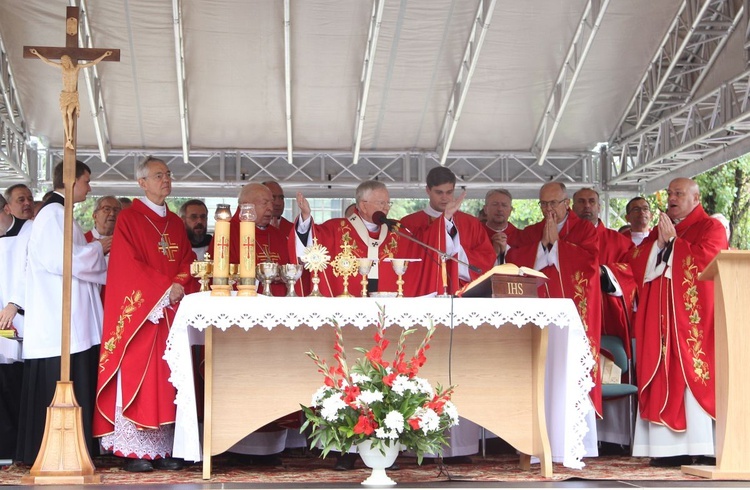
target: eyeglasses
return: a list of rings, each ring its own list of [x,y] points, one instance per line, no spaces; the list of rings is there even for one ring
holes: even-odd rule
[[[650,212],[650,208],[647,206],[643,206],[645,207],[633,207],[627,212],[630,213],[634,213],[632,212],[639,213],[645,213]]]
[[[541,201],[543,200],[538,201],[539,205],[543,208],[548,207],[556,207],[562,203],[568,201],[568,197],[564,199],[559,200]]]
[[[361,202],[368,202],[373,204],[377,206],[390,208],[391,206],[392,208],[392,202],[390,201],[370,201],[364,200]]]
[[[102,211],[107,214],[112,213],[118,214],[122,209],[120,208],[110,206],[103,206],[99,208],[98,207],[97,211]]]
[[[164,173],[160,172],[157,173],[152,175],[147,176],[147,178],[151,178],[160,181],[167,180],[171,180],[172,178],[172,173],[173,172],[169,171]]]

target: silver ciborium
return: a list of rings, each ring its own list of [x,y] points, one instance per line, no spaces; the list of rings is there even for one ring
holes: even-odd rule
[[[279,267],[278,263],[268,262],[257,263],[257,277],[263,281],[263,295],[270,296],[274,296],[271,292],[271,282],[279,278]]]
[[[295,297],[297,296],[294,290],[295,282],[300,278],[304,268],[303,264],[285,264],[280,266],[279,271],[281,279],[287,284],[287,297]]]

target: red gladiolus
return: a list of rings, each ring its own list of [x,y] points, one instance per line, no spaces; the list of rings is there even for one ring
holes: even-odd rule
[[[334,388],[336,387],[333,378],[326,376],[324,379],[325,385],[329,387]]]
[[[425,405],[429,408],[433,410],[440,416],[443,412],[444,406],[447,401],[443,399],[436,396],[432,400]]]
[[[382,360],[383,351],[380,346],[376,346],[366,353],[366,357],[375,368],[380,366],[385,367],[389,364]]]
[[[394,381],[398,374],[397,372],[393,372],[393,373],[387,375],[382,378],[383,379],[383,383],[387,386],[392,387]]]
[[[421,419],[417,417],[408,419],[409,426],[414,430],[419,430],[421,427]]]
[[[354,408],[356,408],[356,401],[357,397],[361,394],[360,388],[357,386],[348,386],[344,388],[345,397],[344,398],[345,403]]]
[[[371,435],[377,427],[377,423],[368,416],[360,415],[357,423],[353,429],[354,433],[359,434]]]

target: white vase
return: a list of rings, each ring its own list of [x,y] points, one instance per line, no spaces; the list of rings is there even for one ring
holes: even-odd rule
[[[376,447],[372,447],[370,439],[356,445],[357,450],[361,458],[366,466],[372,469],[371,475],[366,480],[362,482],[362,485],[375,486],[391,486],[397,483],[387,476],[385,469],[393,465],[400,451],[400,445],[397,441],[390,444],[384,443],[385,454],[382,453],[380,448]]]

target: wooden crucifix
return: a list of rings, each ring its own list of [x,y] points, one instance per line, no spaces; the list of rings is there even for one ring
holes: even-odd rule
[[[65,133],[63,165],[63,179],[65,190],[62,309],[61,326],[61,351],[60,376],[52,402],[48,408],[45,429],[41,447],[29,476],[22,478],[24,483],[45,484],[64,483],[69,484],[100,483],[100,476],[94,474],[94,467],[87,449],[83,433],[81,408],[76,401],[70,376],[70,344],[73,229],[73,214],[76,165],[76,125],[80,110],[78,95],[78,75],[81,68],[92,66],[102,61],[119,61],[119,50],[80,48],[78,44],[79,7],[66,7],[66,47],[24,46],[24,58],[39,58],[50,65],[61,69],[63,84],[60,101]]]

